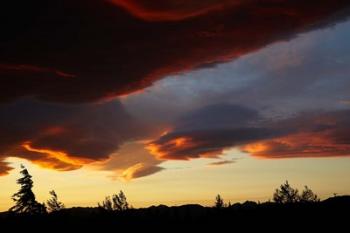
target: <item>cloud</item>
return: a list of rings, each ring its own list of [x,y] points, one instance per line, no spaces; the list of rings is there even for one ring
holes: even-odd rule
[[[143,0],[109,0],[113,3],[126,9],[133,15],[142,19],[152,21],[174,21],[205,14],[212,11],[217,10],[222,10],[222,8],[242,4],[242,0],[213,0],[191,1],[165,0],[155,0],[151,1]],[[246,3],[251,0],[245,0]]]
[[[159,159],[176,159],[185,160],[203,157],[214,158],[223,153],[224,150],[232,147],[237,146],[258,140],[270,137],[278,132],[262,128],[252,128],[247,127],[247,128],[222,129],[212,130],[211,129],[205,130],[201,130],[174,132],[169,133],[148,145],[147,149]]]
[[[121,104],[117,101],[99,104],[66,105],[60,104],[44,103],[32,100],[22,100],[12,103],[2,104],[0,110],[0,114],[2,118],[0,122],[0,136],[2,139],[0,143],[0,160],[9,157],[18,157],[27,159],[43,167],[64,171],[77,169],[84,165],[97,161],[102,161],[107,160],[112,153],[119,149],[120,145],[130,140],[135,140],[141,137],[145,137],[149,131],[147,127],[141,123],[137,121],[126,112]]]
[[[182,159],[186,160],[195,158],[218,157],[222,154],[225,149],[235,147],[252,155],[267,158],[315,157],[346,156],[350,156],[350,121],[348,117],[350,110],[340,110],[329,112],[313,112],[303,113],[283,119],[263,119],[253,110],[245,110],[240,106],[223,104],[223,106],[209,106],[205,108],[189,114],[183,118],[188,120],[188,116],[193,116],[189,122],[198,120],[198,125],[194,124],[192,129],[188,124],[187,131],[176,127],[171,131],[150,143],[147,148],[157,159]],[[248,113],[247,116],[248,121],[244,122],[236,122],[237,119],[241,119],[240,111]],[[230,120],[220,122],[220,118],[228,112],[231,108]],[[209,124],[205,119],[209,119],[214,124]],[[224,112],[220,112],[219,109],[224,109]],[[216,121],[221,124],[216,126]],[[197,114],[199,113],[206,113],[205,115]],[[201,116],[205,118],[202,122]],[[215,111],[211,112],[210,109]]]
[[[221,161],[209,163],[208,166],[213,167],[221,166],[234,163],[237,161],[234,160],[221,160]]]
[[[231,129],[233,127],[237,127],[248,124],[253,123],[259,120],[260,118],[259,114],[256,110],[245,107],[239,105],[223,104],[218,103],[214,105],[210,105],[191,112],[186,113],[183,117],[180,118],[176,124],[176,128],[185,130],[189,128],[194,129],[209,129],[226,128],[228,125]]]
[[[157,1],[157,4],[150,4],[145,1],[126,1],[123,6],[135,14],[135,8],[126,5],[135,6],[153,15],[165,13],[180,16],[173,19],[176,21],[146,21],[133,17],[123,9],[106,1],[92,0],[87,4],[84,0],[68,1],[53,0],[49,1],[40,0],[33,2],[24,2],[19,9],[17,2],[7,1],[2,4],[2,36],[0,40],[0,101],[8,101],[25,96],[32,96],[46,101],[67,102],[89,102],[128,94],[150,86],[154,82],[168,75],[217,64],[231,60],[264,47],[274,42],[290,39],[300,33],[316,28],[328,26],[347,16],[347,8],[350,4],[348,0],[324,0],[314,3],[309,1],[297,2],[292,0],[278,1],[273,0],[255,1],[216,1],[208,0],[201,3],[192,1],[185,2],[179,7],[173,7],[174,1]]]
[[[157,166],[146,166],[146,165],[142,163],[138,163],[130,167],[123,171],[121,178],[126,181],[130,181],[132,179],[138,178],[150,175],[160,171],[164,169],[164,168]]]
[[[280,134],[279,130],[268,126],[261,126],[256,124],[262,120],[257,111],[244,107],[236,105],[224,104],[217,104],[208,106],[186,114],[185,116],[181,118],[172,131],[169,132],[150,143],[147,147],[151,154],[155,155],[159,159],[176,159],[185,160],[203,157],[216,157],[221,154],[226,149],[256,141],[260,139],[270,138]]]
[[[329,157],[350,156],[350,121],[348,118],[350,110],[340,110],[338,111],[328,112],[310,117],[306,117],[300,116],[294,119],[290,119],[283,123],[299,121],[303,121],[296,130],[295,132],[288,134],[284,136],[271,139],[263,140],[242,146],[240,149],[254,156],[265,158],[279,158],[302,157]]]
[[[144,147],[144,142],[136,141],[131,141],[133,142],[128,142],[121,145],[120,149],[112,154],[111,154],[109,159],[105,161],[94,163],[92,165],[95,169],[107,171],[112,171],[113,173],[110,178],[117,179],[121,179],[125,181],[150,175],[158,172],[164,169],[159,166],[162,162],[151,155]]]
[[[3,161],[0,160],[0,176],[7,175],[9,171],[13,169],[12,166],[11,168],[7,162]]]
[[[350,79],[348,78],[350,58],[350,47],[347,43],[350,39],[350,20],[331,28],[306,33],[288,42],[277,43],[259,51],[242,57],[232,62],[221,64],[213,68],[207,68],[190,72],[186,74],[175,75],[160,81],[145,91],[127,97],[122,100],[129,112],[134,115],[140,115],[156,125],[161,123],[170,124],[185,112],[207,105],[225,102],[242,105],[261,110],[262,114],[271,116],[276,115],[284,117],[289,114],[296,114],[302,111],[310,111],[322,109],[333,110],[346,107],[346,100],[350,100],[350,94],[347,88],[350,84]]]

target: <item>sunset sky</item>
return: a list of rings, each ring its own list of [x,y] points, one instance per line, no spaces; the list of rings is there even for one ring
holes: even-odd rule
[[[106,196],[123,190],[134,208],[160,204],[177,205],[188,203],[211,205],[216,194],[220,193],[225,201],[235,202],[248,200],[267,201],[278,186],[286,180],[301,190],[307,184],[322,198],[340,194],[350,194],[350,43],[350,2],[345,0],[144,0],[41,0],[20,2],[5,0],[1,7],[0,71],[0,211],[6,211],[13,203],[10,196],[20,188],[16,183],[22,163],[26,166],[33,177],[35,194],[41,203],[48,199],[50,190],[54,189],[66,206],[94,206]]]

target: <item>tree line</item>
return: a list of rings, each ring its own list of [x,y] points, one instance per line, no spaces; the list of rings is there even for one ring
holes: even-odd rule
[[[320,198],[307,186],[304,186],[304,189],[300,194],[298,189],[291,187],[291,186],[287,180],[285,183],[281,184],[279,188],[276,189],[273,195],[273,202],[279,204],[305,203],[307,203],[320,202]],[[219,194],[216,196],[215,203],[214,207],[219,208],[230,207],[232,203],[225,204],[223,199]]]
[[[35,195],[32,190],[33,186],[33,182],[32,177],[24,166],[22,164],[20,173],[22,177],[17,180],[17,182],[20,186],[19,191],[12,195],[12,199],[15,203],[15,205],[9,209],[9,212],[20,214],[45,214],[49,212],[56,212],[65,208],[65,205],[59,200],[55,190],[50,191],[51,198],[45,203],[39,203],[36,199]],[[300,194],[298,189],[294,188],[287,181],[276,189],[273,195],[273,202],[277,204],[304,203],[311,203],[320,201],[319,197],[306,185]],[[103,210],[112,212],[113,211],[118,212],[127,210],[131,208],[123,191],[121,191],[117,194],[113,194],[112,196],[108,196],[100,203],[98,203],[98,207]],[[214,208],[220,208],[231,207],[231,203],[225,203],[222,197],[218,194],[215,199]]]
[[[49,212],[56,212],[61,210],[65,208],[65,205],[59,200],[57,195],[54,190],[50,191],[51,198],[45,203],[39,203],[36,199],[35,195],[32,190],[33,186],[33,182],[32,177],[27,170],[22,164],[20,174],[23,176],[16,181],[20,186],[19,191],[12,195],[12,199],[15,203],[15,205],[9,209],[9,212],[20,214],[45,214]],[[102,204],[98,203],[98,207],[108,211],[124,211],[130,208],[125,195],[121,190],[120,193],[112,196],[112,198],[106,197]]]

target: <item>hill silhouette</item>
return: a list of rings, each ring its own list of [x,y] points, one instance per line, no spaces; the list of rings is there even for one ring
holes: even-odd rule
[[[259,203],[248,201],[242,203],[238,203],[221,208],[211,207],[206,207],[195,204],[169,207],[164,205],[154,206],[146,208],[134,209],[130,209],[120,212],[107,211],[100,207],[88,208],[77,207],[69,208],[43,215],[28,215],[24,214],[20,215],[9,212],[0,213],[0,225],[15,229],[23,227],[27,229],[49,229],[54,226],[55,230],[76,229],[91,229],[103,227],[103,229],[118,229],[122,227],[129,229],[151,229],[158,230],[163,227],[174,229],[186,227],[186,229],[204,229],[209,228],[224,229],[227,227],[243,228],[247,230],[258,228],[265,229],[272,231],[277,230],[282,226],[289,230],[314,229],[322,228],[325,229],[345,229],[342,227],[348,227],[350,204],[350,196],[337,196],[319,202],[309,203],[299,203],[279,204],[271,202]]]

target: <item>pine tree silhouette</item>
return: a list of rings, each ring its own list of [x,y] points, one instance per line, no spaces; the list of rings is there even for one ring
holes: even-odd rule
[[[219,194],[216,196],[215,207],[218,208],[223,208],[224,206],[224,201],[220,195]]]
[[[65,208],[64,204],[58,200],[58,198],[56,192],[53,190],[49,192],[51,196],[51,200],[50,198],[47,202],[47,204],[49,212],[53,212],[61,210]]]
[[[316,194],[307,186],[305,186],[300,197],[300,202],[319,202],[320,200]]]
[[[13,194],[12,198],[16,203],[14,206],[9,209],[9,211],[16,213],[39,214],[46,213],[46,208],[44,204],[41,204],[37,202],[34,194],[32,190],[33,186],[32,176],[31,176],[26,168],[22,165],[21,166],[22,170],[21,171],[22,177],[17,180],[17,185],[18,183],[21,187],[20,189],[17,193]]]
[[[274,202],[281,204],[292,203],[298,202],[300,199],[299,193],[298,189],[294,189],[294,188],[290,186],[290,185],[287,180],[285,183],[281,185],[279,189],[276,189],[274,195],[273,193],[273,198]]]

